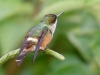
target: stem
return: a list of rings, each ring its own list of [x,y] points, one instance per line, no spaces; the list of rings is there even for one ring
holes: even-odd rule
[[[8,60],[12,58],[16,55],[18,54],[20,49],[15,49],[17,50],[14,50],[4,55],[0,58],[0,66],[1,66]],[[43,51],[45,53],[53,56],[61,60],[64,60],[66,58],[64,56],[50,49],[47,49]]]

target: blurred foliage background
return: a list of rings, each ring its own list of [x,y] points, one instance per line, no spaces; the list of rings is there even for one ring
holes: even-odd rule
[[[32,27],[39,24],[40,21],[44,15],[52,13],[53,14],[57,14],[63,11],[66,12],[58,18],[58,22],[57,26],[56,31],[52,40],[48,47],[64,55],[66,59],[63,61],[57,59],[51,56],[47,55],[43,53],[39,53],[34,65],[32,65],[32,63],[33,53],[29,53],[24,59],[23,63],[18,67],[15,61],[16,57],[8,61],[0,67],[0,75],[100,75],[100,0],[0,0],[0,57],[5,54],[20,47],[21,44],[28,30]]]

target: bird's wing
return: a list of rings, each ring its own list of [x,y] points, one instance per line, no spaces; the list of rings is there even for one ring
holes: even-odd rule
[[[19,54],[17,58],[16,57],[16,61],[19,67],[19,65],[20,65],[24,57],[29,51],[30,50],[32,49],[33,45],[32,41],[27,41],[28,38],[34,33],[36,28],[35,27],[31,29],[30,29],[26,35],[24,40],[23,41],[22,45],[21,46]],[[29,44],[30,44],[30,45],[29,46]]]
[[[21,46],[19,54],[22,52],[25,46],[25,42],[26,43],[28,38],[35,32],[36,28],[36,26],[32,28],[27,32],[27,33],[24,40],[23,41],[22,45]]]
[[[35,60],[38,52],[40,48],[40,46],[45,35],[48,30],[48,27],[44,26],[46,27],[43,27],[43,29],[40,33],[39,37],[38,38],[38,42],[36,46],[33,59],[33,64]]]

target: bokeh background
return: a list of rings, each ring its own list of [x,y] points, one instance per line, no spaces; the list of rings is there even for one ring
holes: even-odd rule
[[[21,65],[22,66],[17,66],[16,62],[15,61],[16,57],[4,63],[0,68],[0,75],[100,75],[100,0],[0,0],[0,57],[5,54],[20,47],[25,35],[30,28],[36,25],[38,25],[43,16],[47,14],[57,14],[63,11],[64,11],[64,14],[59,17],[57,27],[53,38],[51,42],[48,46],[49,48],[58,52],[64,55],[66,59],[62,61],[52,56],[42,53],[38,53],[38,54],[37,58],[33,66],[32,63],[33,53],[29,53],[24,59],[24,60]]]

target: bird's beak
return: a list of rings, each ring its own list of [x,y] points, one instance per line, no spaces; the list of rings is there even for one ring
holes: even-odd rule
[[[58,14],[57,17],[58,17],[65,12],[62,12]]]

